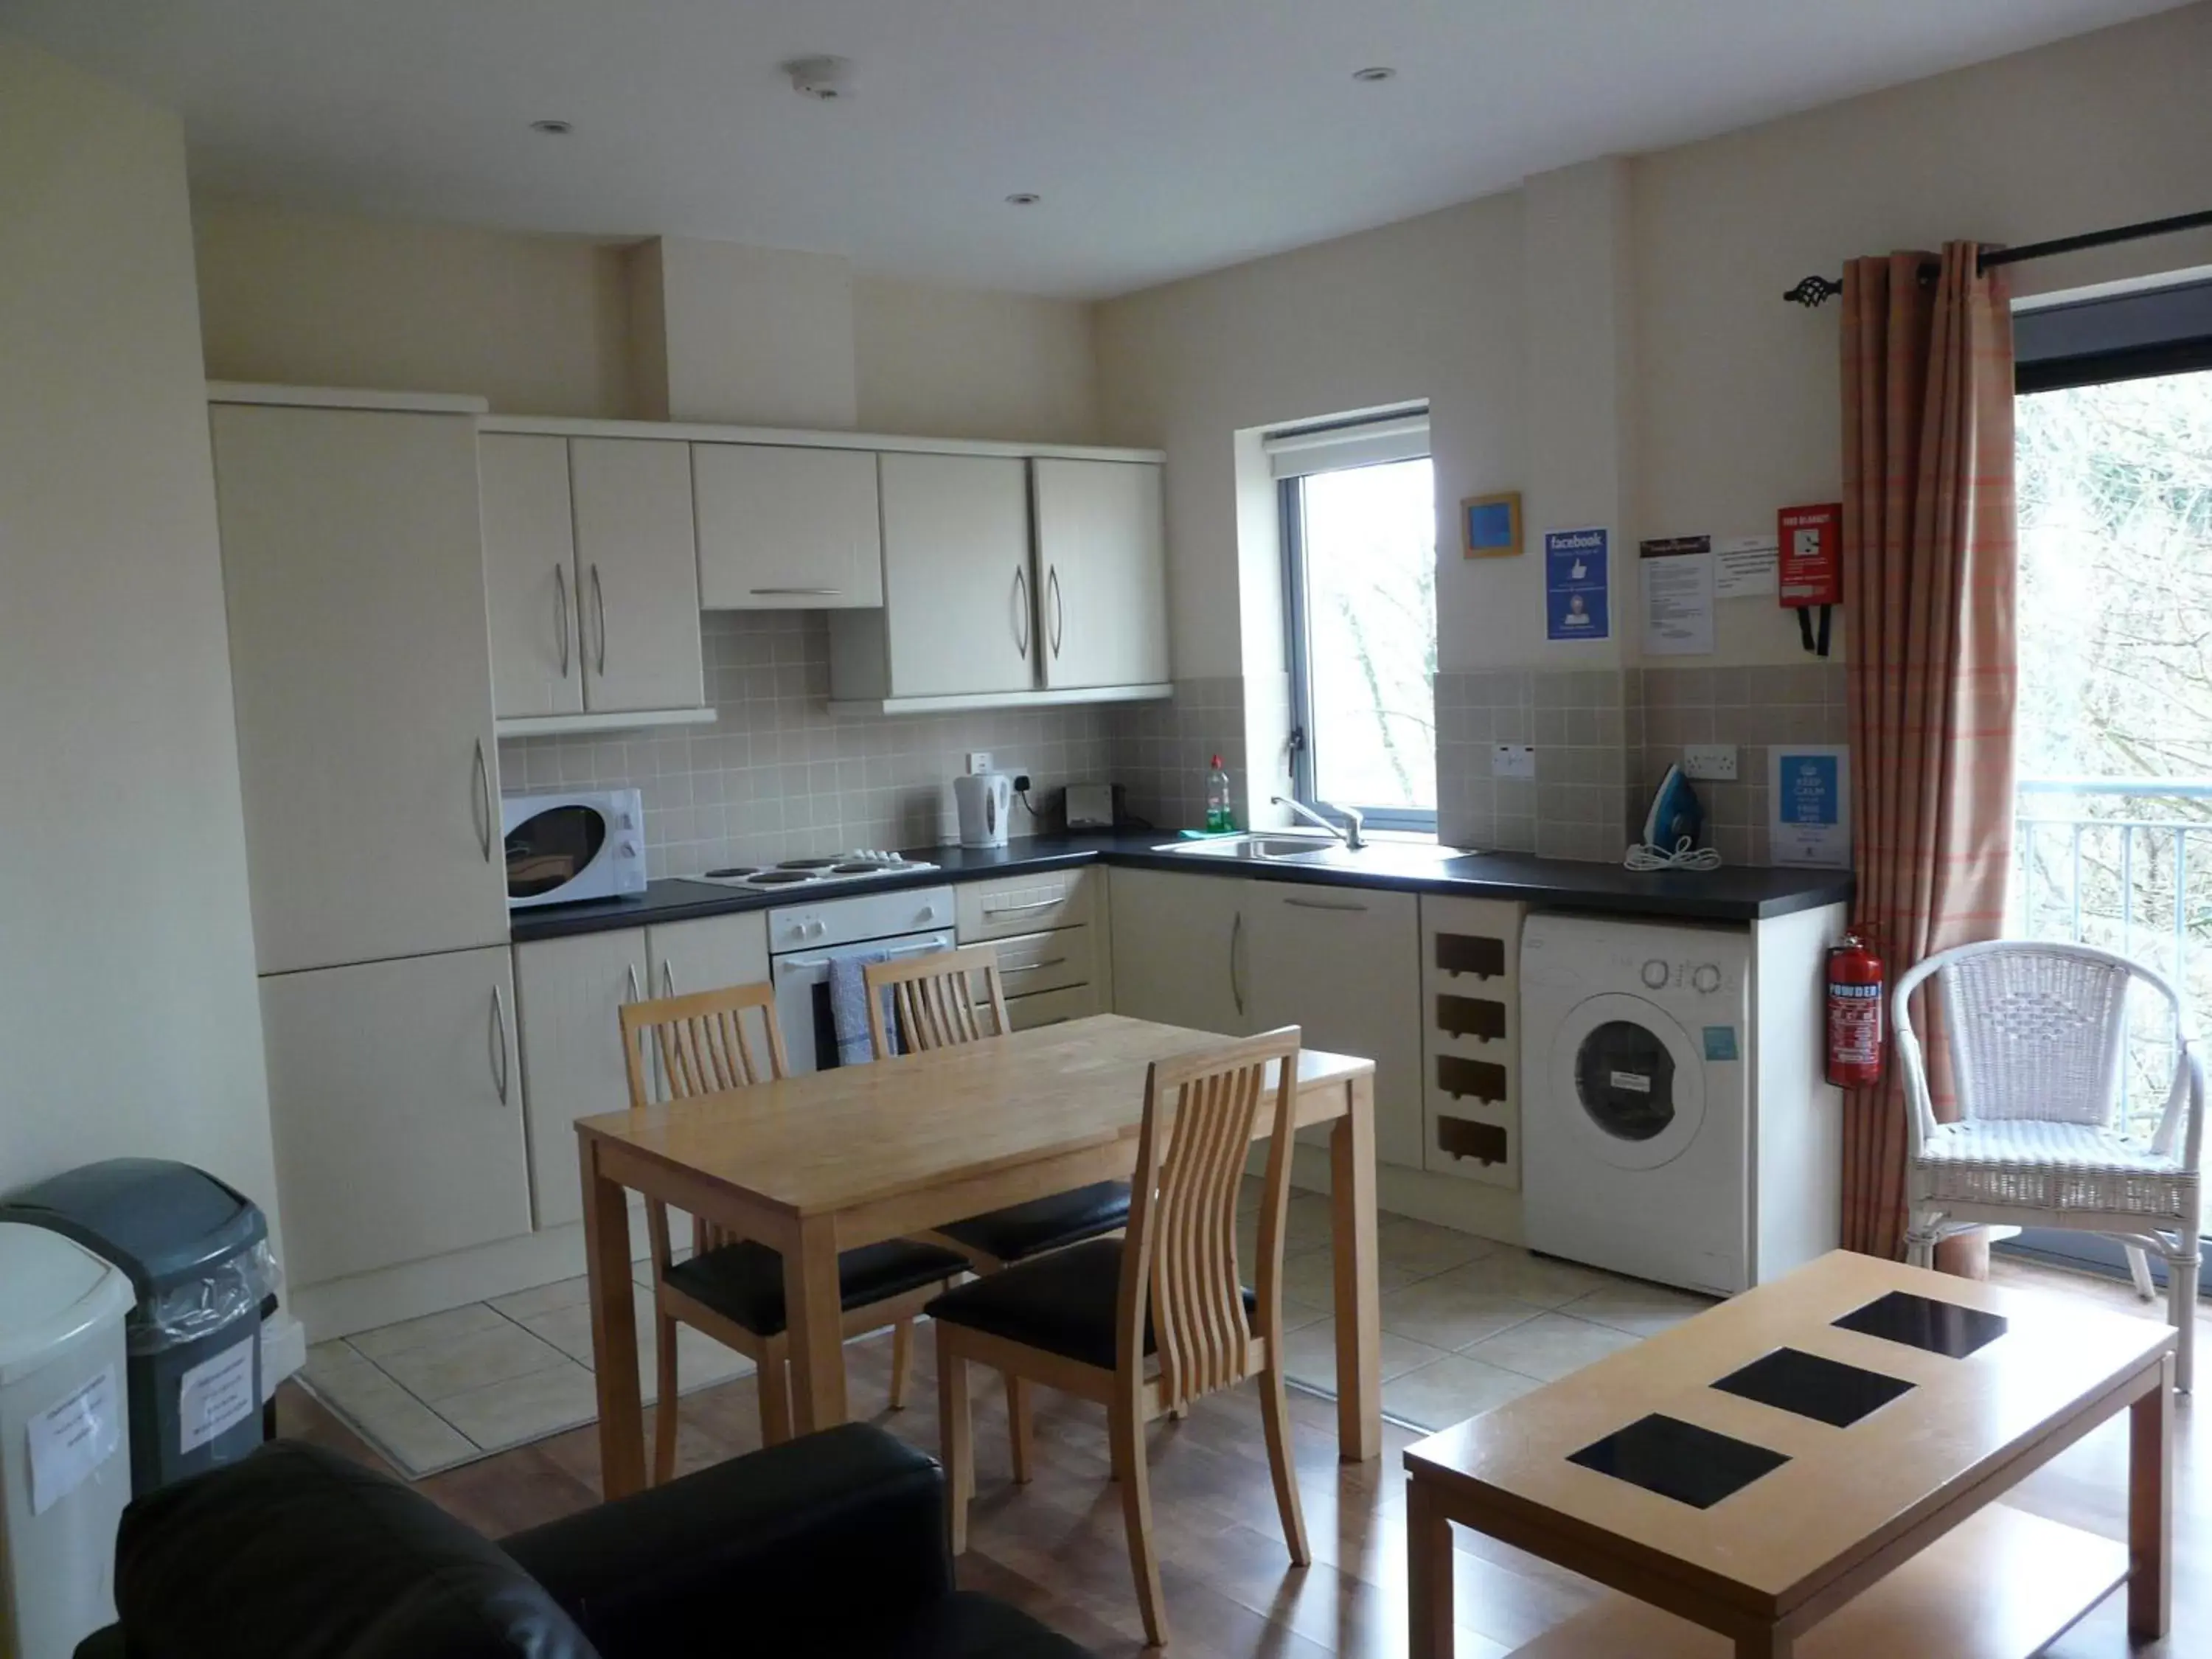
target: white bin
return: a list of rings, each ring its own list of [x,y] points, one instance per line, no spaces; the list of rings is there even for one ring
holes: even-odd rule
[[[136,1298],[125,1273],[59,1234],[39,1227],[0,1224],[0,1659],[67,1659],[80,1639],[113,1620],[113,1559],[118,1519],[131,1495],[124,1320]]]

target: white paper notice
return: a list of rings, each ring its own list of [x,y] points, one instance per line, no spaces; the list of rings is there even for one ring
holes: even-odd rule
[[[1714,650],[1714,556],[1708,552],[1640,559],[1645,609],[1644,648],[1649,655],[1708,654]]]
[[[1761,535],[1717,538],[1714,545],[1716,598],[1727,599],[1776,595],[1778,591],[1778,541],[1773,533]]]
[[[109,1364],[56,1405],[30,1419],[27,1428],[32,1513],[40,1515],[76,1489],[117,1450],[121,1443],[120,1397],[115,1368]]]
[[[258,1408],[252,1364],[258,1335],[250,1337],[185,1372],[179,1386],[179,1451],[187,1453],[212,1440]]]

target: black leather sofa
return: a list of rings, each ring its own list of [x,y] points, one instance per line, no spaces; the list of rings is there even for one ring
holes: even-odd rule
[[[942,1472],[927,1456],[869,1425],[848,1425],[741,1457],[671,1483],[492,1543],[426,1498],[339,1455],[300,1442],[272,1442],[240,1462],[140,1499],[126,1510],[117,1547],[118,1623],[80,1644],[76,1659],[720,1659],[799,1654],[844,1659],[1083,1659],[1083,1650],[1002,1601],[955,1589],[945,1535]]]

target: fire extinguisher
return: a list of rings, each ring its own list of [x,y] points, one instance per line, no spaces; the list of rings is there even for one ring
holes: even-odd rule
[[[1870,1087],[1879,1081],[1882,1063],[1884,964],[1859,933],[1847,933],[1843,941],[1829,949],[1826,957],[1826,1079],[1841,1088]]]

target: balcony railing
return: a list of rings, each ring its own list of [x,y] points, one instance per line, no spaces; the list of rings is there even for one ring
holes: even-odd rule
[[[2014,861],[2007,932],[2014,935],[2086,944],[2127,955],[2162,974],[2175,985],[2201,1028],[2204,1010],[2212,1009],[2212,781],[2148,778],[2023,780],[2017,785]],[[2172,1027],[2163,1019],[2133,1031],[2124,1085],[2131,1109],[2156,1112],[2172,1069]]]

